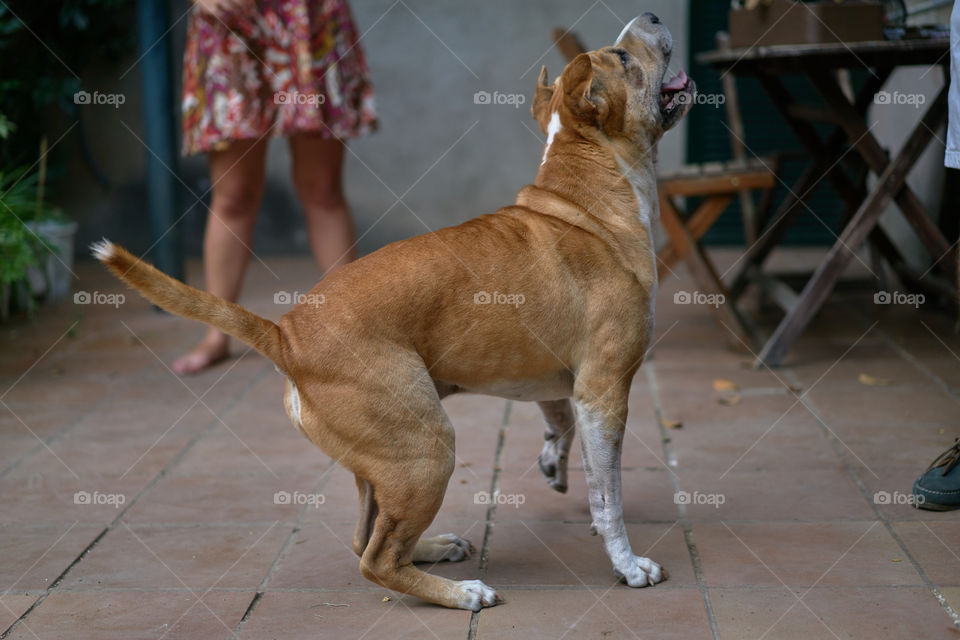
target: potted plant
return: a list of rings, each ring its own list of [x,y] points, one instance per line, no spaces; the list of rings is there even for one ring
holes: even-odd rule
[[[36,246],[28,229],[15,216],[4,210],[0,215],[0,318],[6,319],[10,314],[12,307],[27,308],[32,307],[32,299],[27,281],[27,273],[29,268],[37,263]],[[7,182],[8,178],[4,175],[3,182]]]
[[[72,255],[73,234],[76,230],[76,224],[66,220],[58,210],[49,208],[43,201],[43,187],[45,164],[41,158],[39,173],[22,167],[9,170],[0,169],[0,317],[7,318],[12,309],[33,311],[36,296],[44,295],[51,301],[61,298],[69,292]],[[16,128],[0,113],[0,138],[5,138]]]
[[[32,293],[36,296],[42,296],[46,302],[55,302],[68,296],[71,290],[71,278],[73,271],[74,240],[78,227],[77,223],[67,218],[61,209],[48,207],[44,199],[46,175],[47,141],[45,135],[41,141],[39,168],[37,174],[24,176],[21,182],[26,184],[25,190],[35,187],[36,206],[28,210],[28,217],[24,222],[27,229],[36,238],[43,250],[39,258],[39,264],[28,268],[28,279]]]

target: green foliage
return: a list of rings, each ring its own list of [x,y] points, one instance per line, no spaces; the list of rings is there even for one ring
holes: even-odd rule
[[[6,61],[0,67],[0,284],[23,289],[28,268],[39,263],[45,250],[25,223],[62,218],[62,213],[38,201],[38,177],[36,171],[22,168],[35,165],[41,138],[49,132],[45,129],[51,109],[61,110],[73,121],[80,115],[72,96],[81,89],[81,76],[94,63],[119,60],[135,43],[133,0],[62,0],[55,2],[32,0],[7,0],[0,3],[0,59]],[[51,167],[47,177],[57,174]]]
[[[25,223],[42,221],[57,217],[56,213],[44,204],[37,201],[37,174],[22,168],[8,172],[0,171],[0,282],[12,283],[25,277],[27,268],[38,263],[41,249],[40,241],[28,229]]]
[[[13,283],[22,280],[26,277],[28,267],[35,265],[38,259],[37,248],[37,243],[26,227],[8,212],[4,211],[0,215],[0,284]]]

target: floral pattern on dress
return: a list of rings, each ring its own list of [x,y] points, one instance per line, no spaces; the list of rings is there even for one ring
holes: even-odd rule
[[[191,11],[184,55],[182,113],[184,155],[227,148],[231,141],[309,132],[325,137],[348,138],[366,135],[377,129],[376,109],[366,61],[346,0],[256,0],[250,11],[217,17],[196,6]]]

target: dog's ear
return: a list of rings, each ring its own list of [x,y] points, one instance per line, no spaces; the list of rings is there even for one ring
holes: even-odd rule
[[[594,76],[592,64],[589,55],[584,53],[579,55],[568,64],[561,77],[564,94],[564,101],[570,113],[585,124],[597,125],[605,118],[607,110],[607,104],[598,88],[594,83]]]
[[[547,134],[547,126],[549,118],[549,106],[554,94],[554,85],[547,85],[548,76],[546,67],[543,66],[539,75],[535,93],[531,108],[531,113],[544,133]]]

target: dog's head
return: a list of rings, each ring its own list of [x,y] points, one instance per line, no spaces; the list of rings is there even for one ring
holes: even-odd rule
[[[682,70],[675,76],[667,77],[673,44],[671,33],[653,13],[646,13],[627,24],[613,46],[578,55],[551,86],[547,84],[546,67],[541,72],[531,110],[545,134],[555,113],[564,127],[571,126],[587,138],[606,146],[618,147],[624,144],[634,148],[649,149],[658,142],[663,133],[677,124],[687,112],[694,101],[695,84]]]

